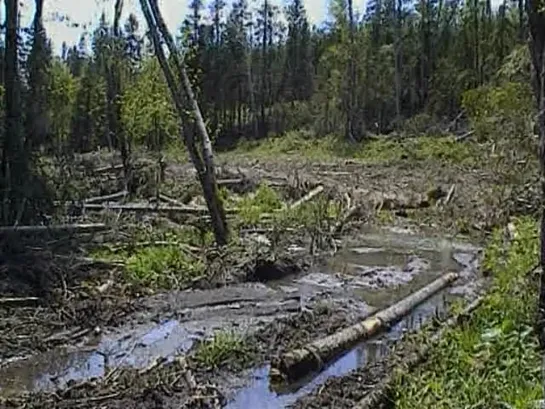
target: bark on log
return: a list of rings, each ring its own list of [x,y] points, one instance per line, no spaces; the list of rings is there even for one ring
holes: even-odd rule
[[[116,171],[121,170],[123,170],[123,164],[119,164],[115,165],[109,165],[97,168],[94,171],[94,173],[99,174]]]
[[[159,199],[163,201],[171,204],[177,206],[185,206],[184,204],[177,200],[167,196],[163,194],[159,194]]]
[[[379,312],[359,323],[344,329],[324,338],[319,339],[310,343],[303,348],[290,351],[271,361],[270,377],[272,382],[277,382],[285,380],[291,381],[299,378],[313,371],[320,370],[324,364],[358,342],[369,338],[396,322],[425,300],[450,284],[458,278],[458,274],[452,272],[446,274],[395,304]]]
[[[94,203],[98,203],[110,201],[112,200],[126,197],[128,195],[128,191],[124,190],[123,191],[107,195],[100,196],[88,198],[89,199],[84,200],[84,203],[89,204]]]
[[[112,210],[131,211],[135,212],[139,211],[150,212],[173,213],[180,213],[202,215],[207,215],[209,210],[205,207],[185,206],[160,206],[144,204],[130,204],[122,205],[114,203],[104,203],[98,204],[83,204],[82,207],[89,210]],[[235,211],[229,208],[228,213],[234,213]]]
[[[9,297],[5,298],[0,298],[0,307],[13,307],[15,306],[20,307],[24,307],[35,306],[41,300],[37,297]]]
[[[299,207],[303,204],[311,200],[316,196],[324,191],[324,187],[322,186],[318,186],[303,197],[295,202],[288,206],[290,210],[293,210]]]
[[[440,328],[423,347],[409,355],[403,362],[407,371],[409,371],[424,362],[427,358],[433,347],[435,347],[446,332],[448,330],[460,324],[471,315],[471,313],[481,305],[485,297],[481,296],[476,299],[464,308],[462,312],[450,318],[442,324]],[[376,409],[382,402],[385,398],[395,379],[394,373],[390,372],[380,383],[373,387],[372,391],[357,403],[354,409]]]

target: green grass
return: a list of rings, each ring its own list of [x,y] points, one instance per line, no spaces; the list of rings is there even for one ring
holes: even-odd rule
[[[91,256],[100,259],[122,261],[126,265],[123,269],[127,282],[137,286],[143,286],[151,288],[178,288],[183,287],[190,281],[205,274],[206,266],[202,258],[192,253],[189,248],[211,245],[213,241],[212,233],[208,231],[200,232],[195,227],[188,227],[184,229],[172,230],[157,228],[152,229],[134,228],[130,233],[131,241],[120,247],[105,247],[92,251]]]
[[[484,303],[463,326],[449,330],[425,364],[408,374],[399,374],[392,396],[395,401],[395,407],[400,409],[427,408],[535,408],[535,400],[542,399],[541,360],[537,339],[533,330],[537,301],[537,286],[535,278],[530,273],[538,259],[538,241],[535,221],[524,217],[515,221],[516,231],[515,238],[509,244],[505,243],[503,231],[498,230],[494,233],[486,250],[483,267],[494,275],[493,286]]]
[[[298,131],[260,141],[241,141],[235,150],[226,155],[249,154],[255,157],[295,156],[315,160],[327,160],[337,158],[351,158],[361,160],[368,163],[380,163],[403,160],[425,160],[434,159],[448,162],[473,164],[478,155],[479,148],[476,144],[456,142],[453,137],[422,136],[415,138],[407,138],[395,140],[385,138],[366,141],[356,144],[348,143],[341,138],[334,136],[318,138],[309,132]]]
[[[234,362],[232,361],[242,362],[250,358],[250,349],[246,343],[245,339],[240,335],[230,331],[221,331],[216,333],[212,339],[204,341],[198,345],[193,356],[194,360],[204,367],[213,369]]]

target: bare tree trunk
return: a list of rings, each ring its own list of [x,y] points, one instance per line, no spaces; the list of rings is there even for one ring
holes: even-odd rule
[[[113,28],[113,45],[108,66],[107,78],[108,82],[108,113],[109,133],[110,137],[108,140],[111,145],[114,139],[120,152],[123,164],[125,188],[131,193],[135,193],[135,186],[133,182],[133,175],[131,157],[131,149],[129,140],[120,124],[121,112],[121,107],[119,99],[121,92],[121,70],[120,68],[122,56],[121,47],[122,35],[119,27],[121,15],[124,3],[123,0],[115,0]]]
[[[539,297],[538,302],[538,312],[537,327],[541,348],[545,351],[545,110],[545,103],[544,99],[545,89],[545,61],[544,57],[545,49],[545,13],[540,0],[529,0],[527,3],[530,34],[530,42],[529,44],[533,67],[533,83],[538,112],[539,146],[539,157],[541,176],[542,215],[540,231],[541,252],[540,257],[541,272]]]
[[[518,20],[519,26],[519,37],[520,41],[524,41],[525,37],[525,31],[524,10],[524,1],[522,0],[518,0],[518,14],[519,22]]]
[[[18,0],[6,0],[5,78],[5,104],[6,108],[5,125],[5,134],[2,155],[2,170],[4,195],[3,212],[4,224],[18,222],[17,218],[23,213],[25,202],[25,182],[28,171],[28,159],[24,147],[24,142],[22,126],[20,86],[18,71],[18,35],[17,31],[18,21]]]
[[[199,154],[192,133],[184,133],[184,140],[202,186],[204,195],[211,217],[216,243],[221,246],[226,245],[228,240],[228,230],[223,205],[218,196],[215,176],[212,145],[197,101],[193,92],[191,84],[183,61],[179,56],[172,38],[163,20],[156,0],[140,0],[142,10],[148,24],[153,41],[156,55],[165,77],[181,121],[184,117],[185,107],[184,102],[178,90],[174,76],[169,66],[163,50],[158,30],[160,31],[169,49],[172,58],[177,68],[183,90],[191,109],[198,133],[202,141],[202,156]]]
[[[252,118],[253,126],[253,137],[258,139],[259,133],[257,118],[256,105],[255,96],[252,73],[252,51],[253,47],[252,40],[252,34],[250,34],[250,38],[247,45],[245,43],[246,53],[247,53],[245,61],[246,66],[248,89],[249,95],[250,109]],[[251,31],[254,25],[250,25],[250,29]]]
[[[347,108],[346,133],[346,137],[350,142],[355,142],[356,140],[354,133],[355,128],[354,123],[354,115],[356,88],[355,49],[355,30],[353,6],[353,0],[348,0],[348,12],[349,34],[349,51],[348,74],[348,104]]]
[[[401,61],[402,24],[402,4],[401,0],[398,0],[394,5],[395,10],[396,28],[395,49],[394,54],[395,52],[395,95],[396,123],[399,123],[401,116],[401,90],[402,84]]]
[[[267,88],[268,82],[267,77],[267,73],[269,69],[268,52],[267,46],[268,48],[269,20],[269,5],[268,0],[265,0],[263,8],[263,28],[261,48],[262,53],[261,58],[261,84],[260,107],[260,137],[268,137],[268,123],[266,113],[267,98],[268,92]]]

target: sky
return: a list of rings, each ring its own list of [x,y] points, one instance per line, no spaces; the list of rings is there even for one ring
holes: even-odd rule
[[[71,23],[88,24],[96,24],[103,11],[110,20],[112,20],[115,0],[44,0],[44,24],[47,32],[53,43],[54,51],[59,52],[62,43],[66,42],[70,45],[77,43],[82,32],[82,27],[71,27]],[[175,32],[188,12],[188,5],[190,0],[158,0],[164,18],[171,32]],[[313,24],[319,24],[325,20],[328,0],[304,0],[305,5],[309,19]],[[140,9],[139,0],[125,0],[122,17],[123,22],[132,13],[136,15],[142,25],[145,21]],[[24,0],[23,4],[21,24],[27,26],[31,24],[34,8],[34,0]],[[58,21],[53,17],[57,14],[64,14],[70,18],[70,22]],[[285,0],[271,0],[281,7]],[[250,4],[257,4],[257,0],[249,0]]]
[[[113,13],[115,0],[44,0],[44,22],[48,35],[52,39],[54,52],[59,53],[63,42],[70,45],[77,44],[83,30],[81,25],[86,24],[95,25],[103,11],[109,20],[113,20]],[[190,0],[158,0],[164,18],[171,32],[175,32],[188,12],[188,5]],[[311,24],[320,25],[326,18],[329,0],[303,0]],[[145,21],[140,9],[139,0],[125,0],[122,17],[122,22],[132,13],[136,15],[142,25]],[[34,0],[23,0],[22,17],[21,23],[26,26],[30,26],[34,10]],[[365,4],[365,0],[355,0],[355,7],[356,11],[362,12]],[[59,14],[68,16],[71,22],[59,21],[54,16]],[[270,0],[281,7],[285,4],[286,0]],[[256,6],[262,0],[249,0],[249,4]],[[493,6],[498,6],[504,0],[492,0]],[[73,27],[71,23],[79,23],[80,27]],[[228,5],[232,0],[227,0]],[[205,0],[209,4],[210,0]]]

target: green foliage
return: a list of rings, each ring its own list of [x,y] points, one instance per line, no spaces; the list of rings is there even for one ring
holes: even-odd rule
[[[180,246],[173,245],[171,246],[155,246],[147,247],[138,250],[127,259],[126,264],[126,271],[130,280],[139,285],[167,288],[178,288],[192,279],[203,275],[205,270],[205,264],[188,255]]]
[[[159,149],[163,147],[170,141],[179,136],[179,120],[174,109],[163,74],[158,63],[155,59],[150,59],[144,62],[143,68],[132,85],[126,89],[122,101],[122,117],[127,133],[136,143],[145,145],[152,149]]]
[[[515,82],[508,82],[498,86],[484,86],[467,91],[463,94],[462,105],[466,112],[476,133],[481,141],[491,140],[496,141],[503,137],[510,139],[522,139],[531,135],[533,122],[532,117],[534,110],[533,97],[529,85]]]
[[[200,343],[195,352],[194,359],[202,365],[208,368],[217,368],[234,360],[238,361],[247,359],[249,356],[249,349],[243,337],[233,332],[226,331],[222,331],[216,333],[212,339]]]
[[[50,118],[50,131],[54,138],[57,148],[66,143],[71,131],[72,119],[76,98],[79,88],[79,81],[70,72],[67,66],[58,60],[54,60],[50,70],[49,81],[49,96],[48,105],[50,110],[49,114]]]
[[[523,44],[514,48],[507,57],[498,71],[498,77],[500,81],[507,82],[516,82],[524,84],[529,84],[531,81],[531,61],[529,48],[527,44]]]
[[[327,227],[339,218],[342,210],[339,202],[331,200],[325,197],[320,196],[294,209],[289,208],[282,212],[277,214],[274,219],[274,224],[280,226],[299,226],[308,230],[316,230],[315,233],[320,233],[322,228]]]
[[[468,323],[460,327],[449,330],[426,363],[411,373],[399,376],[393,394],[398,409],[422,407],[444,408],[493,407],[528,408],[534,407],[535,401],[543,397],[541,382],[541,360],[536,336],[533,331],[536,310],[537,284],[530,273],[538,260],[538,241],[535,221],[529,218],[515,220],[514,238],[506,247],[503,231],[499,230],[494,233],[485,251],[485,268],[489,268],[494,277],[494,284],[484,303],[473,315]]]
[[[283,206],[282,200],[276,191],[268,185],[260,185],[257,190],[253,193],[243,197],[236,205],[241,223],[245,225],[254,225],[258,224],[263,214],[271,214],[281,209]]]
[[[125,263],[124,271],[129,282],[138,286],[146,286],[152,288],[177,288],[184,287],[189,281],[205,274],[206,270],[206,265],[203,259],[189,251],[191,247],[205,247],[213,244],[213,233],[207,230],[200,230],[192,226],[182,229],[169,229],[162,226],[151,228],[133,227],[129,233],[132,241],[120,247],[109,247],[93,250],[92,256],[99,259],[103,259],[121,261]]]
[[[295,156],[317,160],[324,160],[336,158],[356,158],[368,163],[384,163],[406,159],[415,161],[438,160],[454,163],[464,163],[471,164],[479,156],[478,147],[472,144],[456,142],[455,138],[449,137],[423,136],[422,137],[397,139],[380,138],[355,144],[347,143],[342,139],[331,135],[327,137],[318,138],[307,132],[292,132],[280,137],[267,139],[263,141],[241,142],[235,152],[249,154],[253,156],[276,157],[280,155]]]

